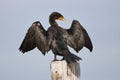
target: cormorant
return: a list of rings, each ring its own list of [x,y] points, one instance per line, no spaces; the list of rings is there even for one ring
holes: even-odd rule
[[[40,50],[43,55],[44,55],[51,49],[54,54],[54,60],[58,60],[56,59],[56,55],[63,56],[63,60],[64,58],[68,63],[73,62],[75,62],[81,59],[81,58],[75,55],[70,52],[67,45],[68,45],[73,48],[76,52],[79,52],[84,46],[90,50],[91,52],[93,48],[92,43],[87,32],[83,27],[77,20],[73,20],[72,24],[70,28],[71,29],[64,29],[57,24],[56,20],[64,20],[64,18],[61,14],[57,12],[53,12],[49,17],[49,22],[51,26],[49,27],[47,31],[45,30],[39,21],[34,22],[28,30],[24,39],[19,49],[20,51],[24,53],[33,49],[36,47]]]

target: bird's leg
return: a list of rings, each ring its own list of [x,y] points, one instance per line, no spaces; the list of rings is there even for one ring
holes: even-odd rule
[[[59,61],[57,59],[57,55],[54,54],[54,60],[52,61]]]
[[[66,59],[65,58],[63,55],[63,59],[62,57],[61,61]]]
[[[55,54],[54,56],[54,60],[57,60],[57,56]]]

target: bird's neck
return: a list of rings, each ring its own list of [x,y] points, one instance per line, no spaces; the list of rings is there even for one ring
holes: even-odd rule
[[[50,25],[53,26],[58,26],[57,21],[56,23],[55,19],[50,18],[49,21]]]

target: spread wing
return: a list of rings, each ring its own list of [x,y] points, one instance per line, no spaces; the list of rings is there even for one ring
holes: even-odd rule
[[[47,31],[44,30],[46,29],[44,29],[39,21],[35,21],[37,22],[34,22],[28,30],[24,39],[19,49],[20,51],[24,53],[33,49],[36,47],[45,55],[45,54],[47,50],[47,45],[48,47],[47,42],[47,38],[46,40],[47,36]]]
[[[83,27],[77,20],[73,20],[72,24],[70,29],[67,29],[67,35],[66,40],[67,44],[71,47],[76,51],[78,52],[79,51],[85,46],[87,48],[91,51],[92,51],[93,47],[92,43],[89,36],[87,32]]]

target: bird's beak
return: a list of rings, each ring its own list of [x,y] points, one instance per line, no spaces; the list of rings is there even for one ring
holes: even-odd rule
[[[58,20],[62,20],[61,21],[65,20],[64,17],[59,17]]]

